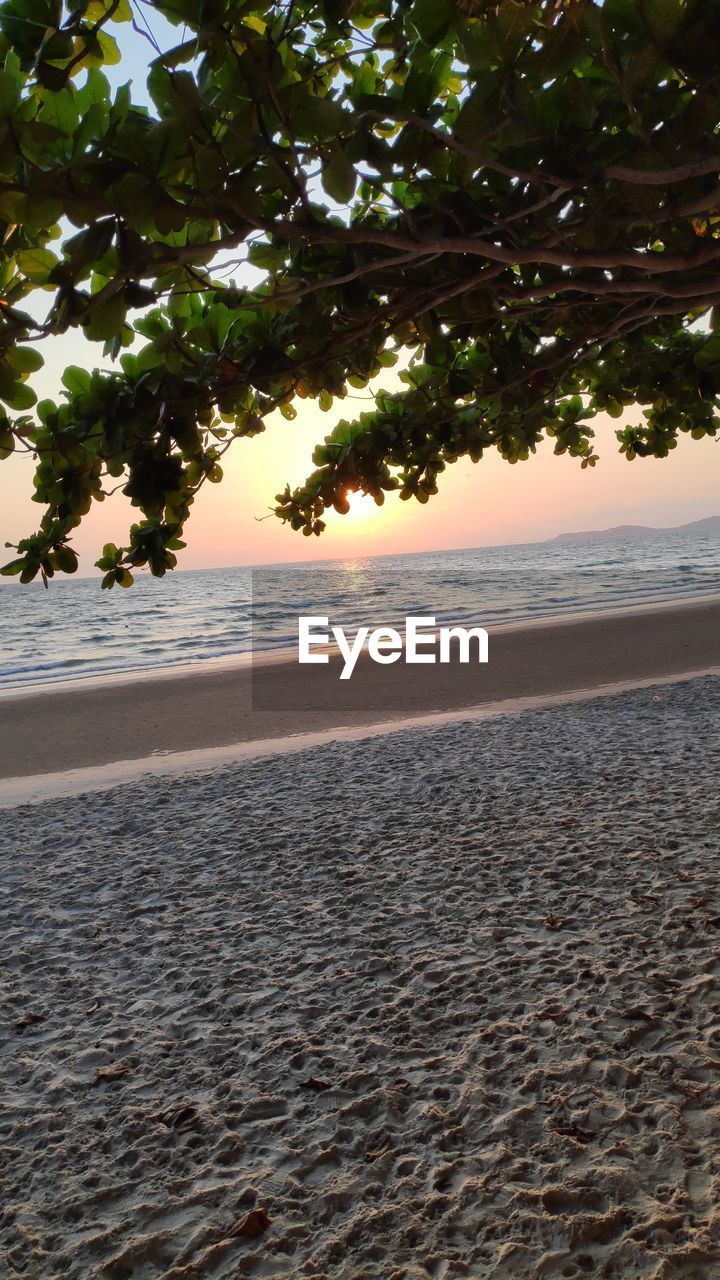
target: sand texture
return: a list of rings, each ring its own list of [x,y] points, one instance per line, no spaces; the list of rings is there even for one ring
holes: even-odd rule
[[[163,780],[0,815],[2,860],[2,1117],[0,1275],[32,1280],[222,1280],[338,1277],[342,1280],[533,1280],[540,1277],[612,1277],[711,1280],[720,1276],[720,889],[720,679],[709,678],[510,717],[321,748],[286,760],[279,756],[173,784]]]

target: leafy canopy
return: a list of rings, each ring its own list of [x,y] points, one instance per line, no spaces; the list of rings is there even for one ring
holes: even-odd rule
[[[29,579],[77,568],[71,533],[115,481],[140,512],[126,548],[104,547],[104,585],[129,585],[136,565],[160,575],[175,565],[183,527],[200,485],[222,479],[221,457],[235,438],[256,435],[275,408],[292,419],[296,397],[313,398],[323,411],[395,363],[404,350],[399,392],[375,394],[369,411],[340,422],[314,451],[315,470],[300,488],[276,496],[277,516],[305,534],[320,534],[327,507],[345,512],[350,490],[428,501],[448,463],[495,448],[511,463],[528,458],[544,435],[585,466],[594,464],[592,417],[642,404],[642,423],[617,432],[626,457],[667,455],[681,430],[697,438],[716,433],[720,346],[713,308],[720,300],[720,0],[291,0],[265,5],[239,0],[84,0],[64,9],[60,0],[10,0],[0,5],[0,396],[0,458],[26,448],[36,456],[35,499],[46,508],[37,534],[22,541],[7,572]],[[62,401],[37,400],[29,380],[42,367],[41,343],[74,327],[100,346],[110,371],[66,368]],[[120,61],[118,24],[131,21],[148,37],[150,110],[133,102],[128,84],[113,93],[102,68]],[[36,290],[47,302],[38,320],[23,307]],[[151,32],[158,19],[178,37],[159,45]]]

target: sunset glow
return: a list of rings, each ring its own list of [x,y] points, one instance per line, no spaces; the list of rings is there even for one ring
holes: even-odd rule
[[[370,495],[348,489],[346,496],[350,506],[350,510],[344,518],[355,523],[366,522],[374,516],[378,515],[382,510]]]

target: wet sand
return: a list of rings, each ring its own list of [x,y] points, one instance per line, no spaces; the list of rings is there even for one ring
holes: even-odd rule
[[[509,699],[546,696],[612,684],[706,670],[720,665],[720,605],[717,601],[494,631],[490,628],[490,660],[487,665],[409,666],[401,662],[383,667],[361,658],[350,682],[339,681],[340,659],[335,655],[328,667],[302,666],[290,661],[233,669],[164,674],[140,680],[114,681],[83,688],[64,687],[0,698],[0,778],[19,777],[143,758],[157,753],[194,751],[345,726],[359,726],[436,711],[469,709]]]

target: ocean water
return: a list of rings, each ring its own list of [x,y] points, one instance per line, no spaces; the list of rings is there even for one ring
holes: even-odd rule
[[[0,690],[247,657],[252,652],[289,648],[296,643],[298,613],[322,614],[345,629],[363,623],[394,625],[410,614],[434,615],[439,625],[453,623],[486,625],[587,613],[720,594],[720,537],[717,533],[660,532],[638,539],[610,538],[493,547],[281,566],[176,572],[158,580],[141,574],[131,590],[101,591],[99,579],[53,579],[47,592],[38,582],[25,587],[12,583],[0,587]]]

